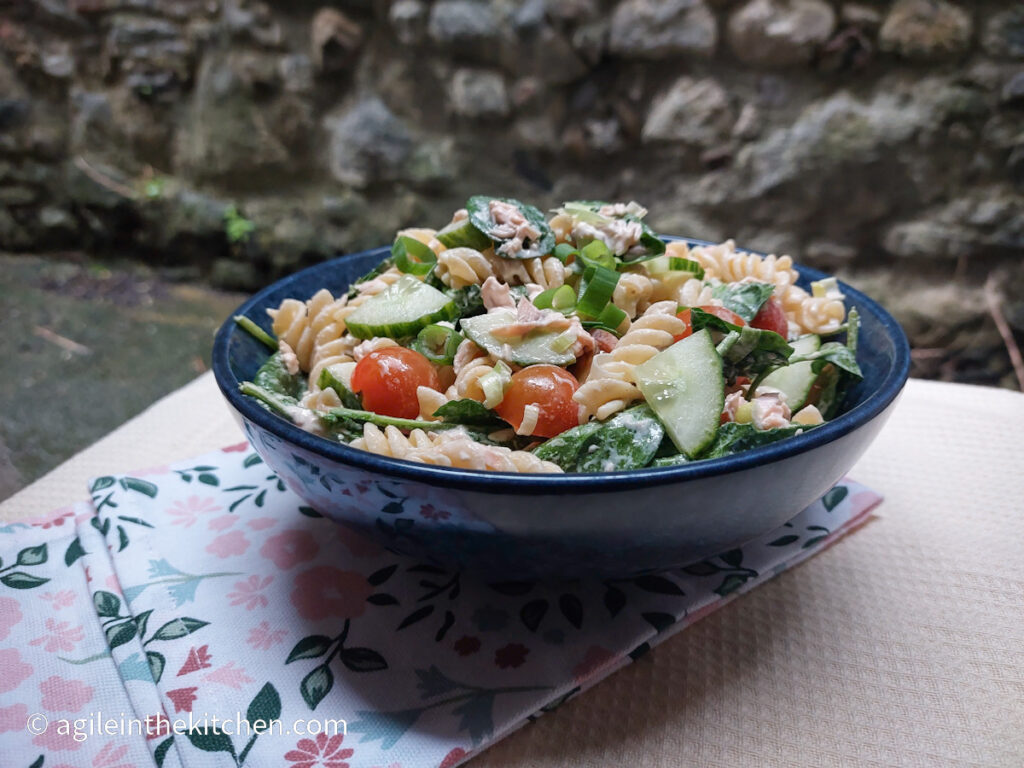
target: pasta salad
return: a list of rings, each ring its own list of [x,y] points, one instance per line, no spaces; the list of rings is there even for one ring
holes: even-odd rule
[[[477,195],[440,230],[422,228],[399,230],[389,257],[338,297],[323,288],[308,300],[286,299],[270,313],[273,336],[244,316],[235,320],[274,351],[252,381],[240,385],[243,392],[306,430],[376,454],[428,464],[481,470],[539,473],[615,471],[674,465],[727,455],[794,436],[835,416],[846,387],[862,376],[856,361],[857,313],[847,309],[834,277],[800,288],[790,257],[762,256],[737,250],[733,242],[692,247],[681,241],[664,242],[645,222],[646,210],[637,203],[567,202],[549,216],[519,200]]]

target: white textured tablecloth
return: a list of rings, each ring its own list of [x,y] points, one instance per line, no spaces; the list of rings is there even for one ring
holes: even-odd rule
[[[886,495],[875,520],[834,547],[713,614],[566,706],[506,739],[474,762],[476,766],[582,766],[684,765],[862,766],[1024,766],[1024,396],[1006,391],[911,380],[890,423],[850,475]],[[88,477],[175,460],[242,439],[209,373],[171,395],[1,505],[0,520],[27,518],[83,498]]]

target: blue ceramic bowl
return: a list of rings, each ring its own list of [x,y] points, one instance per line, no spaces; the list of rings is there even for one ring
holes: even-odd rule
[[[909,346],[902,329],[886,311],[863,294],[843,284],[848,306],[856,306],[862,318],[858,355],[865,378],[848,392],[842,414],[827,424],[799,436],[733,456],[674,467],[594,474],[524,475],[436,467],[378,456],[307,433],[238,392],[239,383],[251,379],[268,356],[266,348],[229,320],[218,330],[213,351],[213,368],[219,386],[254,447],[272,469],[314,509],[396,551],[444,566],[507,579],[593,575],[623,576],[681,566],[728,549],[778,527],[821,496],[849,470],[883,427],[909,374]],[[318,264],[270,285],[243,304],[237,312],[268,328],[267,310],[289,297],[305,299],[324,286],[337,295],[389,254],[388,248],[379,248]],[[802,285],[825,276],[815,270],[799,267]],[[440,514],[420,512],[427,505]]]

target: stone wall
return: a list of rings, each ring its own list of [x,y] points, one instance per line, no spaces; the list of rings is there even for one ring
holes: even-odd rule
[[[898,313],[918,347],[919,373],[983,381],[1010,381],[1008,359],[987,310],[981,284],[992,274],[1010,325],[1024,332],[1024,7],[1019,1],[633,0],[370,0],[330,3],[231,0],[0,0],[0,248],[18,251],[79,249],[144,259],[172,275],[205,277],[225,286],[248,288],[324,256],[384,243],[399,226],[418,223],[440,226],[470,192],[517,195],[546,205],[574,197],[636,199],[650,206],[652,223],[662,231],[713,239],[728,237],[838,272],[876,294]]]

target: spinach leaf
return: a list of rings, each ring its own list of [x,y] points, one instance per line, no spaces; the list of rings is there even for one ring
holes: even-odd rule
[[[813,427],[801,426],[792,426],[766,430],[758,430],[753,424],[745,423],[728,422],[720,427],[715,440],[703,454],[700,458],[717,458],[737,453],[761,446],[766,445],[794,436],[797,432],[806,431]]]
[[[774,290],[774,286],[766,283],[751,282],[736,285],[725,283],[715,285],[712,291],[713,297],[722,301],[723,306],[741,317],[749,324],[760,310],[763,305],[771,296]]]
[[[499,429],[508,427],[507,423],[502,420],[490,409],[486,408],[483,404],[471,399],[461,399],[447,402],[434,412],[433,416],[440,418],[449,423]]]
[[[541,444],[534,452],[537,457],[556,464],[566,471],[575,471],[578,456],[585,441],[602,428],[602,422],[591,421],[565,431]]]
[[[271,411],[275,412],[289,420],[293,419],[291,414],[297,405],[297,400],[291,396],[252,382],[242,382],[239,386],[239,391],[258,400],[262,406]]]
[[[555,245],[555,237],[543,213],[535,207],[512,198],[499,198],[480,195],[476,195],[469,198],[466,206],[471,224],[489,237],[497,244],[506,243],[506,238],[497,237],[493,234],[496,225],[490,210],[490,204],[492,200],[503,202],[515,206],[525,218],[541,235],[535,240],[526,240],[521,251],[511,256],[503,254],[496,247],[495,252],[501,258],[524,259],[539,257],[550,253]]]
[[[372,423],[382,428],[389,426],[394,426],[402,430],[422,429],[429,431],[455,428],[459,425],[442,422],[432,422],[387,416],[368,411],[341,407],[317,414],[325,425],[333,425],[346,420],[359,423]]]
[[[826,342],[817,351],[805,355],[793,356],[789,362],[813,361],[813,370],[819,373],[829,362],[841,370],[857,378],[863,378],[862,372],[856,360],[855,353],[847,345],[836,342]]]
[[[787,364],[793,348],[778,334],[774,332],[745,326],[730,332],[716,347],[723,360],[723,370],[728,380],[733,381],[737,376],[742,375],[754,378],[766,370]]]
[[[461,289],[445,289],[444,292],[454,300],[456,305],[456,317],[460,319],[466,317],[471,317],[484,313],[485,309],[483,303],[479,285],[472,285]]]
[[[640,468],[647,465],[655,455],[665,435],[664,428],[651,409],[645,404],[620,413],[604,422],[593,421],[571,429],[548,441],[536,449],[535,455],[559,465],[566,471],[587,472],[618,471]]]
[[[282,360],[280,352],[276,352],[268,358],[266,362],[257,372],[253,379],[253,383],[275,393],[297,399],[306,387],[301,374],[290,374]]]

